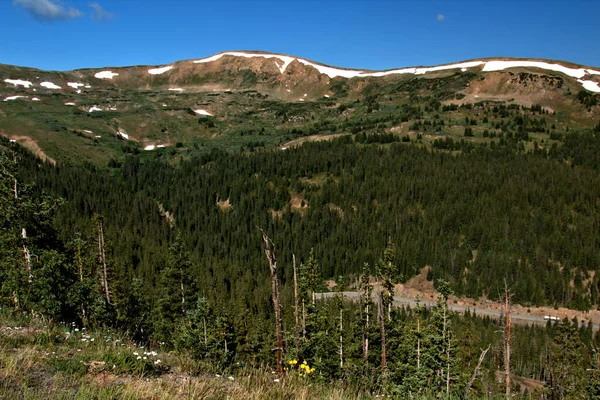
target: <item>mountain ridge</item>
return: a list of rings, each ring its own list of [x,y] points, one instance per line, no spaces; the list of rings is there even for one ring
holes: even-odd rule
[[[153,68],[161,66],[210,58],[221,54],[234,53],[262,54],[266,55],[290,57],[304,60],[327,67],[351,71],[380,72],[385,72],[399,69],[436,67],[476,61],[481,61],[485,62],[494,60],[513,61],[535,61],[557,63],[569,67],[600,70],[600,66],[596,66],[574,62],[562,59],[557,59],[538,57],[496,56],[480,57],[429,65],[413,65],[382,69],[358,68],[353,68],[330,64],[318,61],[308,58],[285,53],[272,52],[263,50],[233,49],[218,52],[202,58],[188,58],[157,64],[136,64],[116,66],[117,65],[93,66],[88,66],[79,68],[64,70],[44,69],[22,65],[4,63],[0,63],[0,67],[10,67],[25,68],[39,71],[59,73],[66,73],[80,71],[107,69],[142,68]]]
[[[419,136],[417,132],[428,128],[417,126],[424,117],[432,117],[431,123],[445,122],[443,128],[436,125],[436,136],[449,135],[457,139],[463,134],[466,119],[482,117],[476,111],[462,110],[458,119],[452,107],[496,101],[511,107],[540,107],[554,115],[544,117],[546,135],[550,135],[550,127],[566,134],[567,129],[591,129],[600,121],[600,70],[571,63],[536,59],[487,58],[429,67],[412,67],[380,71],[343,69],[295,57],[273,53],[244,51],[218,53],[208,57],[154,66],[110,67],[54,72],[12,66],[0,65],[0,129],[8,139],[34,143],[52,159],[93,157],[104,163],[110,157],[121,157],[136,145],[142,150],[152,150],[179,145],[183,149],[223,141],[227,148],[286,147],[285,143],[361,132]],[[475,129],[474,140],[494,141],[483,134],[501,135],[507,130],[505,117],[487,115],[490,122]],[[426,137],[433,142],[437,137]]]

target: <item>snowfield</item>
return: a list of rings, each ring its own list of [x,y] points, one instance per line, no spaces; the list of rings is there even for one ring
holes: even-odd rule
[[[149,74],[154,75],[159,75],[164,73],[172,69],[174,67],[172,66],[165,66],[165,67],[149,69],[148,72]]]
[[[69,106],[75,106],[76,104],[72,102],[66,102],[68,103],[64,103],[64,105]],[[90,111],[91,113],[91,110]]]
[[[11,79],[4,79],[4,82],[11,84],[12,84],[16,87],[17,86],[22,86],[26,88],[28,88],[34,84],[32,82],[18,79],[15,80]]]
[[[116,73],[111,72],[113,71],[108,70],[106,71],[102,71],[95,74],[94,76],[99,79],[111,79],[115,76],[117,76],[120,74]]]
[[[77,89],[80,87],[86,86],[82,83],[74,82],[68,82],[67,85],[72,88]]]
[[[21,96],[17,95],[15,96],[11,96],[7,97],[2,101],[11,101],[16,100],[20,98],[27,98],[27,96]]]
[[[213,116],[212,114],[204,110],[200,109],[196,110],[194,110],[195,113],[201,115],[209,116]]]
[[[40,99],[36,97],[34,97],[30,100],[35,101],[40,101]]]
[[[172,91],[183,91],[183,89],[181,88],[170,88],[167,90]]]
[[[553,64],[545,62],[529,61],[524,61],[518,60],[516,61],[488,61],[482,70],[485,72],[503,70],[507,68],[526,67],[532,67],[560,72],[565,74],[574,78],[581,78],[588,74],[600,74],[600,71],[570,68],[559,64]]]
[[[147,145],[144,149],[144,150],[149,151],[150,151],[154,150],[156,146],[154,145]]]
[[[480,67],[483,66],[482,71],[487,72],[499,71],[512,68],[525,67],[533,67],[562,73],[574,78],[579,79],[579,81],[586,90],[594,91],[598,91],[598,84],[593,81],[584,81],[580,79],[587,75],[600,75],[600,71],[590,69],[566,67],[560,64],[540,61],[514,60],[503,60],[473,61],[429,67],[415,67],[373,72],[361,70],[342,69],[319,64],[300,58],[296,58],[288,56],[275,54],[252,53],[238,52],[225,52],[202,59],[193,61],[195,64],[212,62],[218,60],[224,56],[229,56],[250,58],[259,57],[270,59],[275,58],[279,60],[282,64],[276,63],[279,68],[281,73],[284,73],[288,66],[295,60],[305,65],[313,67],[322,74],[329,76],[332,79],[338,77],[348,78],[363,77],[379,77],[397,74],[408,74],[421,75],[432,72],[455,69],[459,69],[464,73],[470,68]]]
[[[91,112],[89,113],[96,111],[103,111],[103,110],[95,105],[91,107],[88,112]]]
[[[116,134],[116,135],[121,137],[126,140],[129,140],[129,138],[128,134],[125,133],[121,131],[118,131]]]
[[[248,58],[261,57],[269,59],[275,58],[281,61],[283,65],[279,65],[276,61],[275,63],[282,74],[286,70],[289,64],[297,58],[293,57],[275,54],[250,53],[240,52],[225,52],[227,53],[222,53],[203,59],[194,61],[195,64],[201,63],[205,63],[215,61],[226,55]]]
[[[578,82],[582,84],[582,85],[585,89],[593,92],[600,93],[600,84],[596,82],[592,81],[590,81],[578,80]]]
[[[62,89],[61,87],[51,82],[43,82],[39,84],[41,85],[40,86],[44,87],[44,88],[56,90]]]

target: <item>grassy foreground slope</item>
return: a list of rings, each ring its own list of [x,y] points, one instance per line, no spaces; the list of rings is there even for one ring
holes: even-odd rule
[[[376,397],[347,389],[336,383],[325,383],[312,376],[300,377],[298,372],[290,372],[286,377],[278,379],[268,367],[238,368],[235,372],[221,371],[216,372],[200,368],[198,362],[188,355],[144,348],[109,329],[87,330],[64,326],[47,326],[40,320],[29,318],[14,318],[3,312],[0,318],[0,398],[5,399],[164,399],[356,399]]]

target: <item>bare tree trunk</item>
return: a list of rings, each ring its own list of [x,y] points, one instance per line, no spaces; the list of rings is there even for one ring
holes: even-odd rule
[[[505,369],[506,391],[506,397],[510,399],[511,395],[510,366],[510,348],[511,328],[510,305],[510,299],[511,295],[505,278],[505,339]]]
[[[340,368],[343,368],[343,309],[340,305],[339,325],[340,332],[339,337],[339,342],[340,342],[339,346],[340,364]],[[343,300],[343,294],[342,296],[342,302]]]
[[[180,282],[181,302],[181,306],[182,314],[185,315],[185,294],[183,280],[183,272],[180,268]]]
[[[379,312],[381,327],[381,341],[382,345],[381,358],[381,363],[382,373],[385,374],[387,365],[386,346],[385,317],[385,311],[383,307],[383,298],[384,294],[382,290],[379,297]]]
[[[450,351],[450,347],[449,336],[448,338],[446,348],[447,365],[446,370],[446,395],[449,400],[450,398],[450,394],[449,396],[450,388],[450,354],[449,349]]]
[[[26,229],[22,228],[21,234],[22,238],[22,244],[25,262],[27,277],[28,275],[28,283],[30,284],[32,283],[32,279],[33,277],[31,271],[31,255],[29,249],[27,245],[27,236]]]
[[[303,339],[306,339],[306,314],[305,305],[305,301],[303,298],[302,303],[302,321],[303,335]]]
[[[83,264],[81,252],[81,242],[78,241],[81,239],[76,239],[77,250],[76,255],[77,261],[76,259],[79,269],[79,277],[80,283],[84,284],[83,283]],[[81,310],[82,324],[85,325],[86,314],[85,305],[82,300],[81,306]]]
[[[420,318],[417,318],[417,369],[420,369],[420,349],[421,345],[420,340]]]
[[[445,342],[445,350],[447,359],[446,366],[446,397],[449,398],[449,394],[450,372],[450,356],[449,352],[450,346],[450,338],[447,332],[447,305],[446,300],[443,307],[443,339]],[[442,378],[443,376],[443,370],[442,372]]]
[[[465,398],[467,397],[470,390],[476,378],[480,373],[481,367],[481,365],[486,355],[490,348],[490,346],[488,346],[488,348],[482,351],[477,365],[472,376],[469,381],[465,389]]]
[[[277,368],[279,377],[283,377],[283,333],[282,324],[280,303],[277,273],[277,261],[276,261],[274,245],[271,239],[267,236],[265,232],[261,229],[262,236],[265,247],[265,253],[268,260],[271,274],[272,286],[272,299],[274,304],[277,342]],[[270,248],[273,244],[273,249]]]
[[[104,290],[105,298],[108,304],[112,304],[111,302],[109,289],[108,282],[107,271],[107,267],[105,255],[105,248],[103,228],[103,220],[99,219],[98,231],[99,259],[102,266],[102,286]]]
[[[364,357],[365,363],[368,367],[369,362],[368,358],[369,354],[369,339],[368,335],[369,329],[369,305],[367,302],[366,309],[366,325],[365,329],[366,335],[365,333],[364,353]]]
[[[292,254],[293,262],[293,268],[294,288],[295,320],[295,336],[296,356],[300,355],[299,354],[299,314],[298,295],[297,272],[296,263],[296,259],[294,254]]]

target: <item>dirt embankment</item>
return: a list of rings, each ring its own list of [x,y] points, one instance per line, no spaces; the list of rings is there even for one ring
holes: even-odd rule
[[[53,165],[57,162],[52,158],[46,155],[44,151],[39,147],[38,143],[29,136],[21,135],[7,135],[3,132],[0,131],[0,135],[8,138],[9,140],[17,142],[20,145],[26,148],[43,161],[47,161]]]

